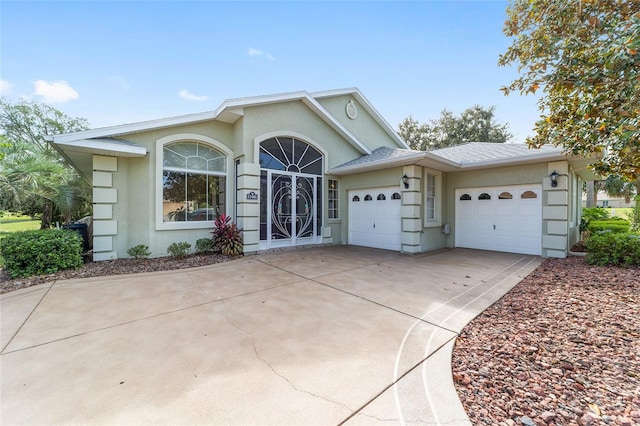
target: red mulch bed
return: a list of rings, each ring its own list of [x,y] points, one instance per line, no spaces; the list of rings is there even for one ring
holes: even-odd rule
[[[228,261],[231,257],[213,253],[201,253],[180,257],[162,257],[150,259],[120,259],[97,262],[88,262],[78,269],[61,271],[51,274],[26,278],[11,279],[4,271],[0,269],[0,294],[32,286],[62,279],[83,278],[157,271],[181,269],[203,266]]]
[[[457,339],[452,361],[453,377],[460,398],[473,424],[480,425],[640,425],[640,268],[599,267],[586,264],[580,256],[563,259],[548,259],[508,293],[469,324]]]

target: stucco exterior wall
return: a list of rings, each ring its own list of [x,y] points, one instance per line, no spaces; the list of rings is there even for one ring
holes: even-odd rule
[[[319,99],[318,102],[325,108],[342,124],[350,131],[358,137],[372,150],[384,146],[400,147],[395,144],[390,145],[391,139],[385,131],[353,96],[348,95],[342,96]],[[346,112],[346,107],[349,102],[353,102],[357,110],[357,115],[355,119],[349,118]]]
[[[197,239],[210,237],[211,224],[204,224],[196,229],[158,229],[156,210],[161,191],[158,184],[157,156],[163,153],[158,151],[157,141],[174,135],[185,134],[198,135],[213,139],[231,150],[232,164],[227,171],[228,190],[227,213],[232,215],[245,230],[245,247],[247,252],[256,252],[259,246],[259,206],[261,195],[259,182],[258,143],[274,136],[293,136],[310,143],[320,149],[325,155],[325,171],[363,155],[358,150],[301,101],[289,102],[244,108],[242,117],[232,124],[215,121],[210,121],[118,136],[147,148],[147,156],[139,158],[117,157],[118,170],[113,173],[113,187],[118,195],[117,202],[113,204],[112,220],[118,225],[117,233],[110,237],[113,251],[109,256],[126,257],[126,250],[138,244],[148,245],[154,256],[166,255],[170,243],[187,241],[194,247]],[[360,185],[397,186],[402,175],[400,169],[369,173],[355,179],[324,176],[322,197],[323,211],[323,242],[337,244],[347,243],[348,188]],[[326,104],[332,111],[341,116],[340,121],[372,150],[382,145],[395,146],[395,144],[371,116],[358,104],[358,116],[353,120],[347,117],[344,108],[348,101],[356,101],[350,96],[344,96]],[[327,217],[327,181],[330,177],[340,181],[340,219],[329,221]],[[253,191],[258,194],[258,200],[247,200],[246,194]]]

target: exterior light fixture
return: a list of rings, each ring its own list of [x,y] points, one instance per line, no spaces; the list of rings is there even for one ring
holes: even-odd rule
[[[406,190],[407,189],[409,188],[409,179],[407,175],[406,174],[402,176],[402,181]]]
[[[553,187],[557,187],[559,174],[554,170],[550,175],[551,182],[551,186]]]

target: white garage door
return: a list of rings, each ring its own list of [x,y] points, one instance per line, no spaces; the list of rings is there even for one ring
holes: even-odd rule
[[[542,191],[540,185],[524,185],[522,186],[510,186],[460,189],[456,189],[456,218],[455,239],[456,247],[461,247],[537,255],[541,255],[542,213]]]
[[[401,193],[399,187],[383,187],[360,190],[349,191],[349,244],[401,251]]]

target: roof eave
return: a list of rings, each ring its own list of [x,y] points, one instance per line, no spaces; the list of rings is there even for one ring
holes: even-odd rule
[[[351,166],[337,167],[330,170],[329,173],[333,175],[346,175],[364,172],[368,171],[415,164],[423,158],[424,158],[424,153],[417,153],[419,154],[409,155],[398,158],[378,160],[362,164],[356,164]]]

